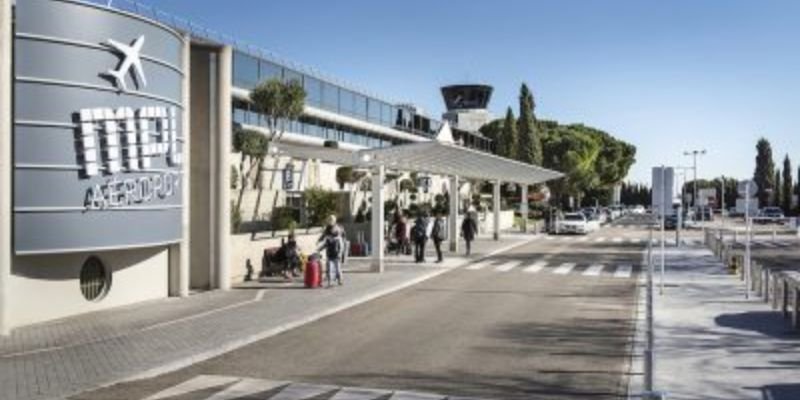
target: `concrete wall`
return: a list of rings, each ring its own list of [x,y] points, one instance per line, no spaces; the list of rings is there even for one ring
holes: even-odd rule
[[[14,257],[10,282],[10,296],[13,300],[8,310],[11,326],[18,326],[100,310],[147,300],[163,298],[168,295],[168,251],[166,247],[113,251],[95,253],[82,253],[41,256]],[[105,266],[112,271],[112,283],[106,296],[98,301],[89,301],[84,298],[80,289],[79,278],[81,267],[90,255],[97,255]]]

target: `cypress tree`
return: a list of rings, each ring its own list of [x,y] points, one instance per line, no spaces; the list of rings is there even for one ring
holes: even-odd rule
[[[517,133],[516,120],[511,107],[507,107],[507,111],[497,146],[498,150],[498,155],[509,158],[516,159],[518,154],[517,149]]]
[[[792,210],[792,203],[793,183],[791,162],[787,153],[784,160],[783,171],[782,206],[785,214],[790,214]]]
[[[770,142],[762,137],[758,142],[756,148],[757,148],[756,165],[753,179],[758,186],[758,191],[757,195],[759,203],[759,207],[763,207],[770,204],[770,193],[775,187],[774,164],[772,156],[772,151]]]
[[[779,167],[775,172],[774,188],[773,195],[773,206],[778,207],[782,206],[781,205],[782,194],[781,171]]]
[[[518,121],[518,160],[527,163],[541,166],[543,158],[541,139],[536,131],[535,114],[535,103],[532,92],[524,82],[520,90],[519,102],[520,112],[520,117]]]

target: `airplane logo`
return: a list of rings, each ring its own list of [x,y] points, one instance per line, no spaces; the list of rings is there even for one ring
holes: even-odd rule
[[[110,70],[106,73],[116,80],[117,86],[122,91],[128,91],[125,79],[126,76],[130,71],[132,67],[140,85],[144,88],[147,84],[142,67],[140,56],[141,49],[144,43],[144,36],[141,36],[129,46],[111,39],[108,40],[108,44],[125,57],[117,70]]]

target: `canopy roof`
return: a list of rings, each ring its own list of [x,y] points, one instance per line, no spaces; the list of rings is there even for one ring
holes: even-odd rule
[[[391,170],[413,171],[491,181],[511,182],[521,184],[536,184],[563,177],[562,173],[539,167],[461,146],[452,142],[448,126],[444,126],[437,140],[413,143],[373,149],[351,150],[284,143],[274,145],[278,154],[303,159],[317,159],[342,165],[365,168],[381,166]]]

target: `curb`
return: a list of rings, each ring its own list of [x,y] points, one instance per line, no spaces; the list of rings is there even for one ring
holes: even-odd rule
[[[438,269],[407,281],[349,301],[334,307],[283,325],[240,339],[231,341],[214,349],[181,359],[125,377],[82,389],[63,395],[48,398],[48,400],[64,400],[76,395],[122,383],[151,378],[178,370],[232,351],[258,341],[266,339],[365,303],[418,284],[471,263],[478,262],[493,256],[527,244],[540,237],[536,235],[494,250],[482,256],[470,259],[465,259],[462,263],[446,268]]]

